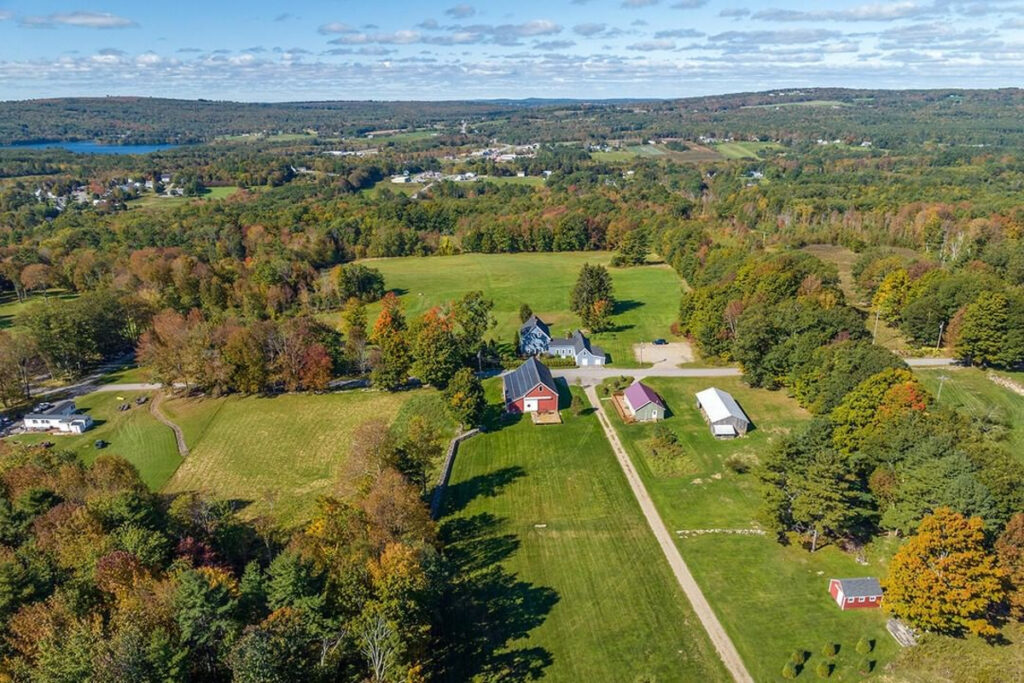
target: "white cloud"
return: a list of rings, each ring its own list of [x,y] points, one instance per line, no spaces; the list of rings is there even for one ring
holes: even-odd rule
[[[708,0],[680,0],[670,5],[674,9],[696,9],[705,6],[708,2]]]
[[[454,6],[446,10],[445,11],[445,15],[458,19],[462,19],[474,16],[476,14],[476,10],[472,5],[462,3]]]
[[[322,25],[318,28],[318,32],[323,35],[356,33],[357,29],[348,24],[341,22],[332,22]]]
[[[644,8],[658,4],[659,0],[622,0],[621,5],[622,7],[632,9]]]
[[[653,40],[643,41],[629,45],[628,45],[626,49],[634,51],[642,51],[644,52],[662,50],[671,50],[675,48],[675,42],[667,39],[661,40]]]
[[[50,14],[45,16],[26,16],[18,18],[21,26],[32,28],[52,28],[58,26],[68,26],[85,28],[108,29],[135,28],[139,26],[137,22],[127,18],[104,12],[94,12],[77,11]]]
[[[704,36],[704,33],[693,29],[675,29],[671,30],[667,30],[657,31],[654,35],[655,39],[672,38],[695,38]]]
[[[815,21],[890,21],[932,14],[939,10],[938,3],[923,3],[911,0],[866,4],[840,10],[813,10],[809,11],[780,9],[761,10],[753,14],[752,18],[761,20],[785,22]]]
[[[607,27],[607,25],[603,23],[588,22],[573,26],[573,31],[578,34],[587,37],[593,36],[603,32]]]

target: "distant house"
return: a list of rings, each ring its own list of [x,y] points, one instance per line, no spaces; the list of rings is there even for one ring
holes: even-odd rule
[[[532,356],[519,367],[503,376],[503,397],[506,411],[510,413],[525,413],[557,411],[559,394],[555,382],[549,369]]]
[[[722,439],[745,435],[749,428],[751,422],[730,394],[719,389],[713,387],[696,393],[697,406],[715,437]]]
[[[33,412],[27,414],[24,418],[24,426],[27,431],[55,431],[74,434],[81,434],[93,426],[93,419],[88,415],[79,413],[74,402],[69,400],[53,403],[42,403],[36,406]]]
[[[636,382],[625,390],[623,397],[625,407],[637,421],[657,421],[665,418],[666,406],[661,398],[654,390],[640,382]]]
[[[563,358],[573,358],[578,366],[587,366],[604,365],[606,361],[606,355],[602,348],[596,346],[592,347],[589,341],[580,330],[576,330],[569,338],[552,338],[549,343],[547,351],[551,355]]]
[[[829,593],[842,610],[880,607],[883,593],[879,580],[873,577],[863,578],[829,579]]]
[[[526,357],[547,352],[552,337],[548,325],[535,315],[531,315],[529,319],[521,326],[519,340],[519,352]]]

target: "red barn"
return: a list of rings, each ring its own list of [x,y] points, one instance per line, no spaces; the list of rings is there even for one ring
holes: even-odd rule
[[[882,597],[882,589],[878,580],[872,577],[865,578],[831,579],[829,583],[829,593],[842,610],[880,607]]]
[[[532,356],[517,369],[504,375],[503,380],[503,396],[506,410],[511,413],[550,412],[558,410],[558,390],[549,369]]]

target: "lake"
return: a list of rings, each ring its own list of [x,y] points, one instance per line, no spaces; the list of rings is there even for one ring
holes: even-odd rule
[[[174,148],[180,146],[176,144],[128,145],[110,145],[89,141],[64,142],[60,141],[53,142],[18,144],[0,146],[0,150],[40,150],[57,148],[80,154],[120,155],[137,154],[145,154]]]

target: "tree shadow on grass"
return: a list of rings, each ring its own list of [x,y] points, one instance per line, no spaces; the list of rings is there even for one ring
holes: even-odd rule
[[[613,306],[612,315],[619,315],[634,309],[641,307],[645,305],[643,302],[634,300],[617,300]]]
[[[448,486],[445,495],[444,515],[448,516],[462,510],[473,500],[479,497],[493,497],[498,495],[504,487],[525,476],[525,470],[519,466],[510,466],[470,478],[470,479]]]
[[[539,679],[553,662],[553,655],[543,647],[509,647],[513,642],[527,636],[531,630],[542,624],[559,599],[557,591],[521,580],[499,564],[515,552],[520,542],[516,535],[499,533],[502,520],[488,512],[467,518],[447,520],[442,526],[441,535],[447,541],[446,554],[455,567],[455,578],[443,604],[441,625],[445,646],[439,654],[440,679],[452,681],[479,680],[523,681]]]

